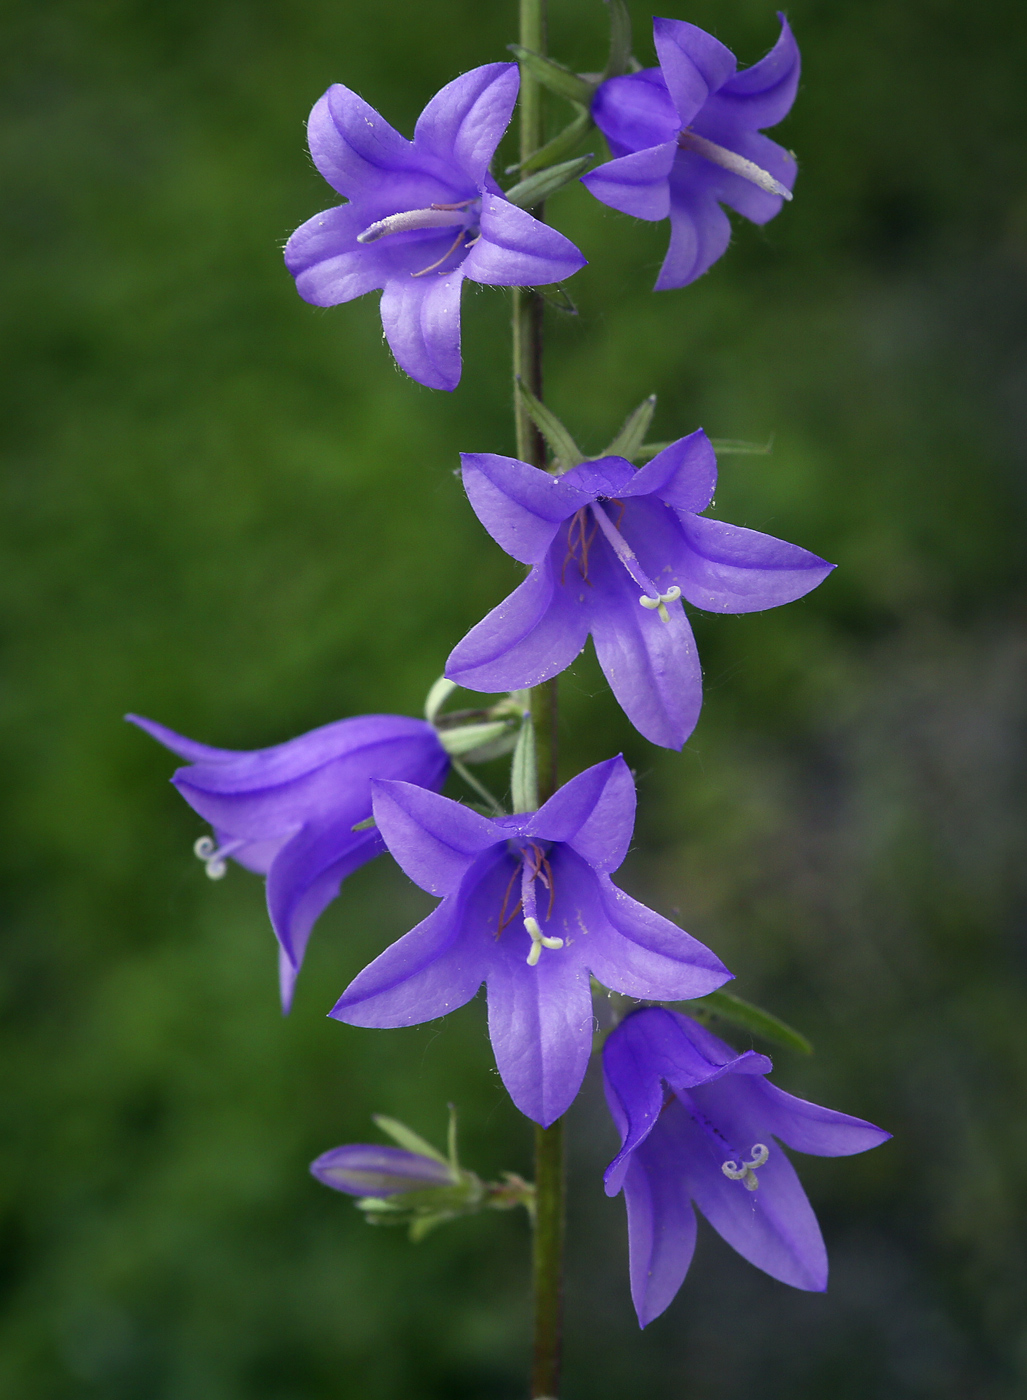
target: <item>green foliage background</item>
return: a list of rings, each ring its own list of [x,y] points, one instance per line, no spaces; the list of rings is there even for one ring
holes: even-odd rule
[[[260,881],[239,870],[210,886],[189,848],[203,827],[167,785],[172,758],[119,719],[131,708],[219,746],[260,747],[353,712],[417,711],[449,648],[519,577],[475,522],[453,474],[458,449],[511,451],[505,292],[467,288],[464,382],[453,396],[429,393],[397,373],[382,343],[374,298],[324,313],[298,300],[278,250],[292,228],[332,200],[304,153],[303,117],[330,81],[346,81],[407,132],[431,92],[515,39],[515,5],[461,1],[9,0],[2,14],[2,607],[3,935],[0,1178],[0,1394],[13,1400],[430,1400],[522,1395],[527,1337],[526,1229],[516,1216],[458,1222],[415,1249],[310,1180],[305,1164],[326,1147],[375,1134],[368,1115],[385,1110],[440,1140],[448,1099],[460,1105],[466,1161],[484,1173],[528,1168],[529,1136],[494,1075],[480,999],[447,1021],[402,1032],[361,1032],[324,1019],[348,978],[424,911],[426,901],[384,860],[356,874],[318,927],[291,1018],[281,1020]],[[697,619],[707,708],[683,756],[647,748],[611,703],[588,656],[563,684],[566,771],[623,749],[640,774],[640,835],[623,882],[711,944],[738,973],[737,990],[800,1025],[818,1046],[812,1062],[777,1054],[778,1083],[888,1126],[896,1140],[862,1159],[801,1164],[832,1252],[828,1295],[799,1295],[751,1270],[706,1229],[688,1283],[669,1312],[640,1336],[627,1299],[623,1207],[600,1192],[612,1139],[594,1082],[573,1110],[567,1400],[924,1397],[1006,1400],[1027,1385],[1024,775],[1024,466],[1027,449],[1027,23],[1013,0],[795,0],[788,12],[804,50],[804,88],[780,136],[802,160],[796,202],[762,232],[743,224],[722,263],[687,292],[650,293],[667,235],[566,191],[549,212],[591,260],[572,285],[581,316],[552,319],[547,387],[554,407],[594,451],[646,393],[660,393],[655,432],[774,440],[772,457],[724,458],[717,511],[836,559],[840,568],[811,598],[761,617]],[[713,30],[751,63],[777,35],[770,4],[697,0],[671,12]],[[579,70],[602,66],[604,16],[598,0],[552,0],[551,49]],[[652,61],[647,8],[633,2],[639,57]]]

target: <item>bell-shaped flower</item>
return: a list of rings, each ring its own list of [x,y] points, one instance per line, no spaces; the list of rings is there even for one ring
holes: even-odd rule
[[[428,791],[400,782],[374,783],[374,817],[392,855],[415,883],[443,900],[433,913],[356,976],[330,1015],[357,1026],[396,1027],[425,1022],[464,1005],[487,982],[489,1030],[500,1076],[518,1109],[546,1127],[574,1100],[587,1067],[594,1029],[589,973],[608,988],[639,998],[691,998],[715,989],[731,976],[713,953],[674,924],[627,896],[609,878],[625,858],[633,829],[635,806],[634,780],[622,758],[615,758],[578,774],[537,811],[492,819]]]
[[[488,532],[511,556],[532,567],[528,578],[457,645],[448,659],[445,675],[462,686],[491,693],[541,684],[571,665],[591,632],[598,659],[615,695],[634,726],[651,742],[679,749],[695,727],[701,706],[701,672],[692,633],[680,599],[714,612],[737,613],[757,611],[798,599],[819,584],[834,567],[806,550],[761,533],[705,517],[716,483],[716,460],[708,438],[699,431],[670,445],[638,471],[624,458],[610,457],[580,464],[557,478],[512,458],[486,454],[463,454],[463,481],[472,506]]]
[[[223,877],[229,857],[248,869],[267,876],[266,891],[270,919],[280,946],[279,965],[283,1010],[288,1011],[310,931],[325,907],[335,898],[345,877],[386,849],[379,834],[370,826],[372,778],[399,778],[434,789],[442,787],[450,761],[431,723],[403,716],[373,715],[340,720],[273,747],[250,752],[218,749],[192,741],[151,720],[129,714],[128,718],[190,764],[174,773],[172,782],[192,808],[211,824],[215,836],[199,838],[194,847],[212,879]]]
[[[691,23],[655,17],[653,33],[660,67],[609,79],[597,91],[591,111],[615,158],[582,178],[585,185],[603,203],[644,220],[671,220],[670,247],[656,283],[656,290],[683,287],[704,273],[724,252],[730,239],[730,223],[721,205],[726,204],[756,224],[766,224],[790,198],[796,175],[794,156],[760,132],[784,119],[794,101],[800,73],[799,50],[782,14],[780,37],[771,51],[758,63],[738,73],[735,57],[723,44]]]
[[[695,1206],[730,1246],[764,1272],[797,1288],[821,1292],[827,1285],[827,1256],[817,1220],[795,1172],[779,1143],[804,1153],[842,1157],[870,1149],[891,1135],[869,1123],[791,1096],[765,1080],[773,1065],[767,1057],[750,1051],[740,1055],[692,1019],[659,1007],[632,1012],[608,1037],[602,1054],[606,1097],[623,1145],[604,1175],[607,1196],[624,1190],[628,1219],[631,1292],[641,1327],[665,1311],[685,1278],[696,1244]]]
[[[488,166],[510,119],[520,82],[516,64],[496,63],[474,69],[445,86],[429,103],[417,121],[413,142],[403,137],[360,97],[340,84],[333,85],[314,107],[308,123],[309,150],[320,173],[348,202],[312,217],[290,237],[284,254],[301,296],[316,306],[333,306],[380,288],[383,331],[401,369],[430,388],[453,390],[461,377],[460,302],[463,279],[491,285],[537,285],[560,281],[584,266],[585,260],[569,240],[505,199]]]

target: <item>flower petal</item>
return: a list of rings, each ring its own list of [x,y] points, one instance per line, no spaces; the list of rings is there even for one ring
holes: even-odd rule
[[[720,109],[733,111],[738,122],[752,129],[760,129],[775,125],[787,115],[794,101],[801,70],[799,49],[785,17],[779,13],[781,33],[774,46],[762,60],[729,78],[710,100]]]
[[[657,612],[641,608],[638,587],[616,559],[604,539],[590,556],[590,579],[593,585],[590,603],[591,630],[598,660],[616,697],[635,728],[653,743],[680,749],[696,725],[702,701],[701,673],[691,629],[679,602],[668,605],[669,622],[662,622]]]
[[[563,480],[513,458],[485,453],[462,453],[461,457],[464,488],[477,517],[495,541],[512,557],[525,564],[535,563],[543,557],[553,540],[559,524],[589,502],[589,495]]]
[[[535,565],[526,580],[462,639],[448,657],[445,676],[468,688],[494,693],[537,685],[565,670],[582,650],[588,633],[588,590],[561,586],[558,580],[552,550],[541,563]]]
[[[295,278],[300,296],[310,304],[327,307],[341,304],[384,286],[387,273],[373,246],[363,247],[356,243],[356,236],[366,224],[364,217],[349,204],[324,211],[300,226],[287,241],[284,255],[287,268]]]
[[[695,1214],[690,1200],[675,1169],[673,1144],[650,1138],[630,1162],[624,1184],[629,1240],[629,1272],[632,1298],[641,1328],[645,1327],[669,1306],[685,1278],[694,1253],[697,1232]]]
[[[659,68],[653,68],[607,80],[599,86],[592,104],[592,117],[609,143],[614,156],[619,156],[676,140],[681,123]]]
[[[704,996],[731,979],[732,974],[712,951],[674,923],[630,897],[606,876],[599,876],[598,885],[607,927],[596,929],[586,956],[591,971],[604,986],[624,994],[645,999],[684,1000]]]
[[[365,1144],[348,1144],[321,1154],[310,1166],[311,1173],[324,1184],[351,1195],[385,1197],[414,1190],[453,1186],[453,1174],[445,1163],[396,1147]]]
[[[676,140],[667,142],[614,159],[581,177],[581,182],[601,202],[620,211],[648,221],[657,221],[667,217],[671,206],[670,188],[668,178],[674,165],[677,152]]]
[[[372,783],[374,816],[379,831],[389,851],[412,880],[431,894],[442,896],[455,890],[476,856],[488,847],[501,843],[503,835],[490,820],[469,808],[422,787],[401,781],[384,781]]]
[[[633,833],[636,805],[635,781],[622,756],[618,756],[581,772],[561,787],[530,820],[525,830],[526,835],[569,843],[592,869],[606,873],[616,870],[624,860]]]
[[[586,260],[568,238],[503,198],[486,192],[482,198],[480,225],[481,238],[470,250],[463,264],[465,275],[476,282],[490,285],[531,286],[548,284],[568,278],[586,264]]]
[[[459,382],[461,371],[460,340],[460,300],[464,270],[464,264],[441,276],[430,273],[423,277],[404,275],[389,279],[381,299],[381,314],[384,333],[399,366],[412,378],[430,388],[452,390]]]
[[[149,734],[165,747],[182,757],[195,762],[217,762],[236,759],[241,756],[240,751],[220,749],[199,743],[177,733],[153,720],[130,713],[124,716],[125,720],[132,723]]]
[[[680,118],[679,127],[688,127],[712,94],[724,85],[736,72],[736,59],[729,49],[712,36],[696,26],[683,21],[654,17],[653,26],[654,42],[663,76]]]
[[[369,104],[342,84],[333,84],[315,105],[308,120],[308,140],[312,158],[320,174],[341,194],[349,198],[357,197],[368,186],[382,184],[393,172],[411,168],[415,161],[413,145],[392,128]]]
[[[619,494],[626,499],[650,494],[681,511],[696,512],[706,509],[712,500],[717,480],[717,467],[715,453],[704,431],[700,429],[672,443],[637,471],[633,479]]]
[[[762,1100],[761,1109],[766,1114],[767,1130],[795,1150],[819,1156],[846,1156],[866,1151],[889,1139],[892,1135],[868,1122],[795,1097],[764,1080],[752,1082],[753,1100]]]
[[[675,576],[689,602],[712,611],[744,613],[781,605],[802,597],[823,581],[835,566],[800,547],[750,529],[692,514],[681,521],[689,549],[680,559],[680,571]]]
[[[415,128],[414,143],[417,150],[445,165],[456,164],[468,181],[476,187],[481,186],[496,148],[511,118],[519,87],[519,75],[516,63],[493,63],[470,70],[442,88],[424,108]]]
[[[726,251],[731,235],[730,222],[716,199],[717,169],[691,151],[678,151],[669,182],[671,230],[670,245],[655,286],[655,291],[683,287],[701,276]]]

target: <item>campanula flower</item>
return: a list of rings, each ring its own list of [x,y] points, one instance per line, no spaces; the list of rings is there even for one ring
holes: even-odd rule
[[[404,138],[361,98],[340,83],[332,86],[313,108],[308,125],[309,150],[320,173],[348,202],[307,220],[289,239],[284,257],[302,298],[317,306],[333,306],[380,288],[383,331],[402,370],[430,388],[453,390],[460,379],[460,296],[464,278],[490,285],[536,285],[560,281],[577,271],[586,261],[569,240],[505,199],[489,172],[490,160],[509,122],[520,81],[516,64],[496,63],[474,69],[448,84],[429,103],[417,121],[413,142]]]
[[[565,784],[539,811],[492,819],[423,789],[398,781],[374,783],[374,817],[392,855],[418,885],[443,899],[435,911],[356,976],[330,1015],[356,1026],[393,1027],[420,1023],[461,1007],[487,982],[490,1034],[500,1075],[516,1106],[546,1127],[565,1111],[578,1091],[589,1059],[593,1029],[589,972],[607,987],[640,998],[691,998],[715,989],[731,976],[714,954],[674,924],[629,897],[609,879],[625,857],[634,827],[634,782],[623,759],[616,758],[590,768]]]
[[[804,549],[758,532],[705,517],[716,483],[715,454],[703,431],[671,444],[638,471],[624,458],[610,457],[580,464],[558,478],[511,458],[487,454],[463,454],[463,481],[472,506],[488,532],[511,556],[532,567],[528,578],[459,643],[448,659],[445,675],[462,686],[489,692],[534,686],[558,674],[574,660],[591,632],[599,663],[628,718],[648,740],[679,749],[696,725],[701,703],[701,674],[692,633],[680,599],[712,611],[741,614],[797,600],[821,582],[833,566]]]
[[[865,1151],[891,1136],[872,1124],[791,1096],[765,1080],[773,1065],[767,1057],[750,1051],[740,1055],[691,1018],[659,1007],[631,1013],[608,1037],[602,1054],[606,1097],[623,1145],[604,1175],[607,1196],[624,1191],[628,1218],[631,1292],[641,1327],[665,1311],[684,1279],[695,1248],[696,1226],[693,1203],[733,1249],[771,1276],[800,1289],[823,1291],[827,1282],[827,1256],[818,1223],[797,1176],[778,1141],[798,1151],[823,1156],[843,1156]]]
[[[671,219],[671,244],[656,284],[657,290],[686,286],[702,274],[724,253],[730,238],[730,223],[721,206],[725,203],[756,224],[766,224],[790,198],[796,175],[795,157],[760,132],[784,119],[794,101],[800,73],[799,49],[783,16],[779,16],[783,28],[775,46],[758,64],[737,73],[735,57],[724,45],[691,23],[655,17],[653,33],[660,67],[608,80],[597,91],[591,111],[615,158],[582,178],[585,185],[602,203],[648,221]]]
[[[212,879],[223,877],[229,857],[248,869],[267,876],[267,904],[278,945],[283,1010],[288,1010],[312,925],[338,893],[343,878],[386,849],[376,829],[353,829],[371,818],[371,779],[399,777],[435,789],[443,785],[450,761],[431,723],[403,716],[371,715],[337,721],[273,747],[247,752],[218,749],[192,741],[151,720],[129,714],[127,718],[191,764],[175,772],[172,781],[189,805],[213,826],[214,837],[201,837],[194,847]]]
[[[391,1196],[440,1188],[450,1188],[459,1182],[459,1177],[445,1161],[395,1147],[370,1144],[349,1144],[327,1151],[312,1162],[309,1170],[319,1181],[341,1192],[360,1197],[387,1198]]]

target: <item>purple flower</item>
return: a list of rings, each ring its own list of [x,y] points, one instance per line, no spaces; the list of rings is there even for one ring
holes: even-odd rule
[[[492,692],[537,685],[561,672],[575,659],[591,632],[599,662],[619,702],[636,728],[653,743],[679,748],[694,729],[701,705],[701,673],[692,634],[680,598],[708,610],[731,613],[756,611],[798,599],[820,583],[833,566],[801,548],[760,533],[699,515],[711,502],[716,481],[716,458],[701,430],[670,445],[637,472],[624,458],[608,457],[579,465],[557,478],[514,459],[488,454],[463,454],[463,479],[468,496],[483,526],[510,555],[532,567],[528,578],[459,643],[448,659],[446,676],[464,687]]]
[[[531,285],[557,282],[575,273],[586,261],[569,240],[505,199],[489,172],[489,163],[512,114],[519,82],[516,64],[497,63],[476,68],[444,87],[420,114],[412,143],[400,135],[370,106],[343,85],[333,85],[314,107],[308,125],[309,148],[319,172],[349,202],[316,215],[291,235],[284,257],[302,298],[317,306],[332,306],[382,288],[381,315],[385,335],[400,367],[427,387],[452,390],[460,379],[460,300],[463,278],[490,285]]]
[[[342,1192],[356,1196],[385,1198],[396,1195],[436,1188],[449,1188],[459,1183],[460,1177],[445,1161],[395,1147],[364,1144],[350,1144],[325,1152],[310,1165],[310,1172],[322,1183]]]
[[[597,91],[591,112],[616,158],[583,177],[583,182],[602,203],[651,222],[671,217],[671,243],[656,285],[656,290],[685,286],[700,276],[724,253],[730,238],[730,224],[720,204],[725,203],[760,226],[776,215],[791,192],[797,170],[793,156],[759,131],[783,120],[794,100],[800,72],[799,50],[783,15],[779,15],[783,30],[773,49],[759,63],[738,73],[734,56],[724,45],[689,22],[654,18],[654,37],[660,67],[608,80]]]
[[[539,811],[491,820],[445,798],[401,782],[374,783],[374,817],[390,851],[414,882],[443,900],[430,916],[381,955],[352,982],[330,1015],[358,1026],[395,1027],[423,1022],[463,1006],[487,982],[490,1033],[500,1075],[520,1111],[546,1127],[564,1112],[577,1093],[589,1059],[593,1027],[589,971],[606,987],[640,998],[689,998],[714,990],[731,976],[714,954],[675,925],[627,896],[609,878],[624,859],[634,826],[635,783],[621,757],[591,767],[567,783]]]
[[[628,1216],[631,1288],[636,1311],[643,1327],[666,1309],[684,1280],[697,1239],[693,1202],[727,1243],[757,1267],[796,1288],[823,1291],[827,1281],[827,1256],[816,1219],[793,1167],[774,1139],[800,1151],[822,1156],[844,1156],[871,1149],[891,1136],[869,1123],[793,1097],[766,1081],[770,1059],[750,1051],[740,1055],[693,1020],[659,1007],[634,1012],[611,1033],[602,1051],[606,1097],[623,1145],[604,1175],[607,1196],[624,1191]]]
[[[376,829],[352,829],[371,817],[371,779],[397,776],[433,789],[442,787],[450,762],[431,724],[405,716],[371,715],[334,722],[274,747],[248,752],[218,749],[194,742],[153,721],[130,714],[127,718],[190,763],[177,771],[171,780],[186,800],[214,828],[214,839],[203,837],[194,846],[211,878],[223,877],[229,857],[248,869],[267,876],[268,913],[280,945],[279,967],[283,1009],[287,1012],[312,925],[338,892],[343,878],[386,849]]]

